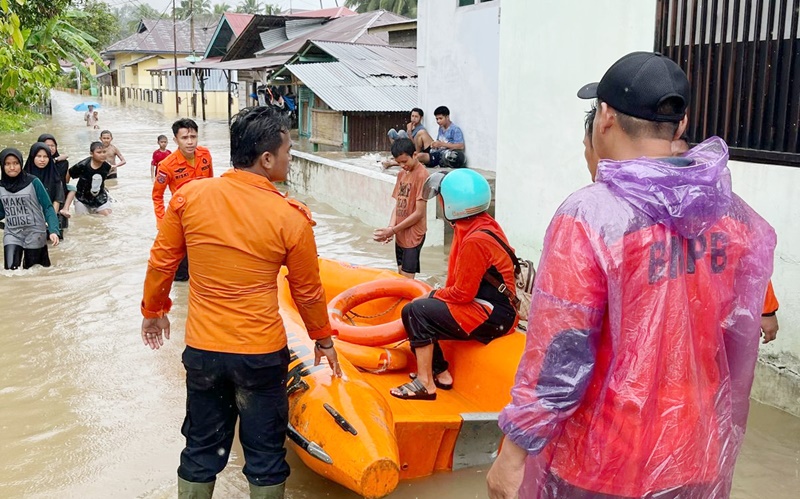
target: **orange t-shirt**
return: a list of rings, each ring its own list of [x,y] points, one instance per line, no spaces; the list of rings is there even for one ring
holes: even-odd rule
[[[398,174],[392,197],[396,200],[395,217],[395,225],[400,223],[415,212],[418,201],[425,201],[422,197],[422,188],[429,175],[427,169],[419,162],[416,167],[410,171],[401,170]],[[414,248],[422,242],[427,230],[427,218],[423,216],[417,223],[396,233],[396,243],[403,248]]]
[[[165,211],[164,192],[168,186],[172,195],[185,183],[198,178],[213,178],[212,158],[208,149],[197,145],[193,162],[188,161],[179,150],[173,152],[158,164],[156,172],[156,179],[153,184],[152,195],[157,223],[163,219]]]
[[[287,340],[283,323],[279,312],[277,278],[283,264],[288,268],[288,280],[293,297],[311,339],[325,338],[332,333],[327,312],[327,301],[321,282],[310,213],[301,203],[285,198],[266,177],[239,170],[230,170],[220,177],[187,184],[172,198],[151,251],[141,307],[142,314],[148,318],[160,317],[171,309],[169,294],[175,270],[188,252],[190,270],[188,314],[185,329],[185,343],[191,347],[218,352],[253,354],[272,353],[286,346]]]

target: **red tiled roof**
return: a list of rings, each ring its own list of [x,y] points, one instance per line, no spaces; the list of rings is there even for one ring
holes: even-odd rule
[[[254,16],[251,14],[234,13],[226,12],[224,15],[229,25],[233,31],[236,37],[240,36]]]

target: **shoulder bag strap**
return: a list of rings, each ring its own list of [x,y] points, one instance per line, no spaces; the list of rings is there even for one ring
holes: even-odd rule
[[[511,301],[512,305],[516,307],[519,302],[515,292],[509,289],[505,283],[499,280],[487,272],[484,276],[484,279],[488,282]],[[514,265],[515,272],[521,271],[517,258],[511,250],[497,235],[490,231],[482,228],[480,231],[491,235],[506,251],[509,255]]]

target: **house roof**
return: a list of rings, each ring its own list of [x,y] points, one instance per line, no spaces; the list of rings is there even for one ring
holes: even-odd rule
[[[333,19],[335,18],[356,15],[357,13],[343,6],[341,7],[336,7],[324,9],[303,11],[301,12],[295,12],[290,15],[297,17],[325,17]]]
[[[219,58],[206,59],[196,63],[194,67],[209,69],[232,70],[261,70],[274,68],[283,66],[289,58],[285,55],[275,55],[275,56],[248,58],[222,62]]]
[[[348,67],[354,73],[361,77],[386,76],[401,78],[417,78],[416,48],[401,48],[382,45],[367,45],[314,40],[309,42],[309,46],[317,47]]]
[[[280,28],[287,29],[287,20],[296,19],[306,20],[308,18],[276,16],[266,16],[256,15],[239,38],[235,41],[224,58],[225,61],[237,59],[251,58],[254,54],[259,53],[266,55],[283,54],[291,55],[298,51],[309,39],[381,45],[388,45],[388,37],[387,33],[368,34],[367,30],[371,27],[401,21],[408,21],[402,16],[384,11],[375,11],[362,14],[350,15],[324,21],[317,29],[296,33],[294,37],[288,36],[286,41],[265,49],[262,43],[262,33],[271,29]],[[265,35],[268,41],[275,41],[271,35]]]
[[[105,48],[104,54],[112,54],[126,52],[134,52],[148,54],[172,53],[174,49],[173,36],[173,24],[171,19],[143,19],[140,23],[136,33]],[[207,23],[197,21],[194,27],[194,48],[196,53],[203,53],[216,30],[217,22]],[[191,54],[191,33],[189,20],[175,22],[176,42],[177,53],[186,54]]]
[[[224,56],[235,39],[239,37],[249,23],[253,19],[253,14],[225,13],[222,16],[203,54],[206,58],[218,56]]]
[[[135,65],[141,62],[152,59],[158,57],[158,55],[147,55],[140,57],[130,61],[127,63],[122,65],[122,67],[126,67]]]
[[[223,16],[228,23],[232,29],[234,34],[236,37],[240,36],[254,16],[253,14],[234,13],[226,12]]]
[[[342,62],[328,62],[326,63],[294,64],[285,67],[334,110],[348,112],[406,112],[418,104],[416,78],[402,78],[379,76],[365,78],[358,75]]]

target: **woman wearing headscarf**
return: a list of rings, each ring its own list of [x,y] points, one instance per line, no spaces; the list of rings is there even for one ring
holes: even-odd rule
[[[38,178],[23,171],[23,156],[17,149],[8,148],[0,151],[0,164],[2,168],[2,175],[0,179],[0,218],[5,220],[3,241],[4,257],[4,268],[8,270],[18,269],[21,264],[26,269],[38,264],[47,267],[51,266],[47,245],[48,238],[55,247],[59,241],[58,221],[50,198],[43,184]]]
[[[66,194],[70,191],[76,188],[68,183],[70,179],[68,174],[69,166],[68,155],[62,154],[58,151],[58,144],[56,138],[51,134],[44,133],[38,137],[37,142],[41,142],[47,144],[49,148],[55,164],[56,170],[60,178],[63,182],[64,193]],[[63,238],[63,230],[68,228],[68,218],[60,214],[57,209],[57,214],[62,232],[62,240]]]
[[[56,170],[56,166],[50,151],[50,147],[46,143],[40,142],[36,142],[31,146],[29,154],[24,167],[24,172],[32,175],[40,180],[50,198],[56,213],[60,208],[64,203],[65,199],[65,193],[63,185],[63,181]]]

